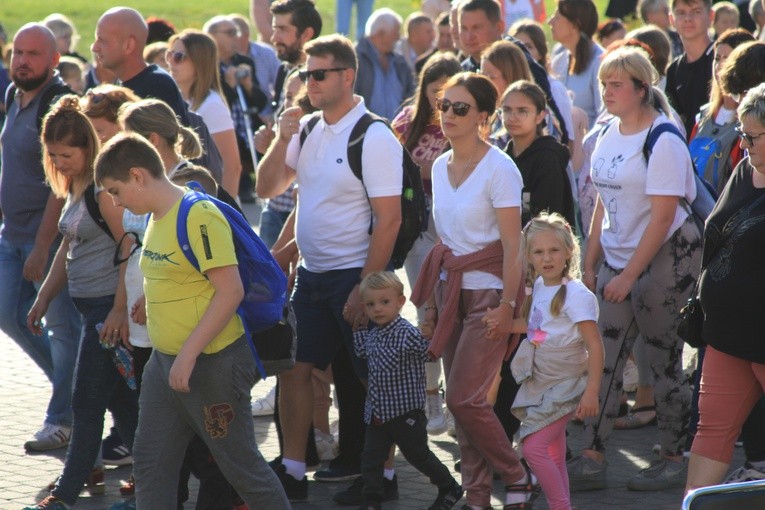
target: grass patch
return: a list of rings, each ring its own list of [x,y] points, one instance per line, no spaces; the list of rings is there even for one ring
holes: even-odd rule
[[[30,21],[41,20],[50,13],[61,12],[73,20],[81,37],[77,50],[88,57],[90,45],[94,38],[95,25],[101,14],[116,3],[90,0],[23,0],[19,1],[3,0],[2,16],[0,19],[11,37],[19,27]],[[162,17],[171,21],[179,30],[187,27],[200,28],[206,20],[217,14],[238,12],[248,15],[248,0],[216,0],[215,2],[175,0],[132,0],[124,3],[139,10],[145,17],[152,16]],[[335,0],[318,0],[317,5],[325,23],[324,34],[331,33],[335,26]],[[377,8],[386,5],[405,17],[419,7],[420,2],[411,0],[388,0],[378,3]],[[555,0],[545,0],[548,14],[552,13],[555,7]],[[600,12],[603,13],[607,4],[607,0],[595,0]],[[351,22],[355,23],[355,15]]]

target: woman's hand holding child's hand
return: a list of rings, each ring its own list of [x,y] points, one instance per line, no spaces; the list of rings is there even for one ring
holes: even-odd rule
[[[507,307],[499,306],[495,308],[487,308],[486,314],[481,320],[483,325],[487,328],[485,337],[491,340],[499,340],[506,337],[512,332],[513,322],[512,311],[508,311]]]
[[[133,305],[131,309],[131,318],[137,325],[145,325],[146,321],[145,294],[140,296]]]

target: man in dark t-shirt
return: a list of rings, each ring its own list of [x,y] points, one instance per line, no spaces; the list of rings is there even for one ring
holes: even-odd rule
[[[714,56],[712,42],[708,34],[712,21],[711,0],[673,0],[671,19],[683,43],[684,53],[672,62],[667,70],[666,93],[671,104],[682,118],[687,135],[690,136],[701,106],[709,102],[710,88]]]

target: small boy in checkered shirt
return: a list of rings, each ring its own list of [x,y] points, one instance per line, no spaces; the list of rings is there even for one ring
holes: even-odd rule
[[[429,360],[427,354],[428,342],[416,327],[399,315],[406,299],[403,293],[403,285],[393,272],[376,272],[365,276],[360,285],[360,293],[367,317],[378,326],[370,330],[361,324],[354,331],[354,346],[357,356],[367,359],[369,371],[367,396],[364,415],[368,425],[362,459],[362,467],[364,510],[379,509],[383,493],[384,463],[388,456],[392,445],[396,444],[408,462],[428,477],[439,489],[437,498],[428,510],[449,510],[462,498],[463,490],[443,464],[429,449],[426,428],[427,420],[423,411],[425,395],[425,362]]]

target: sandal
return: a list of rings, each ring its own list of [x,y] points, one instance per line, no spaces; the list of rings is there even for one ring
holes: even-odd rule
[[[655,404],[651,406],[634,407],[626,417],[615,420],[614,425],[614,429],[621,430],[628,430],[640,428],[657,423],[657,417]],[[653,413],[647,418],[640,413]]]
[[[506,504],[503,506],[503,510],[531,510],[533,506],[533,502],[541,493],[541,485],[533,483],[533,476],[529,467],[525,459],[522,458],[520,461],[526,472],[526,478],[527,482],[524,484],[513,484],[504,486],[507,493],[524,493],[528,495],[528,500],[525,502]]]

